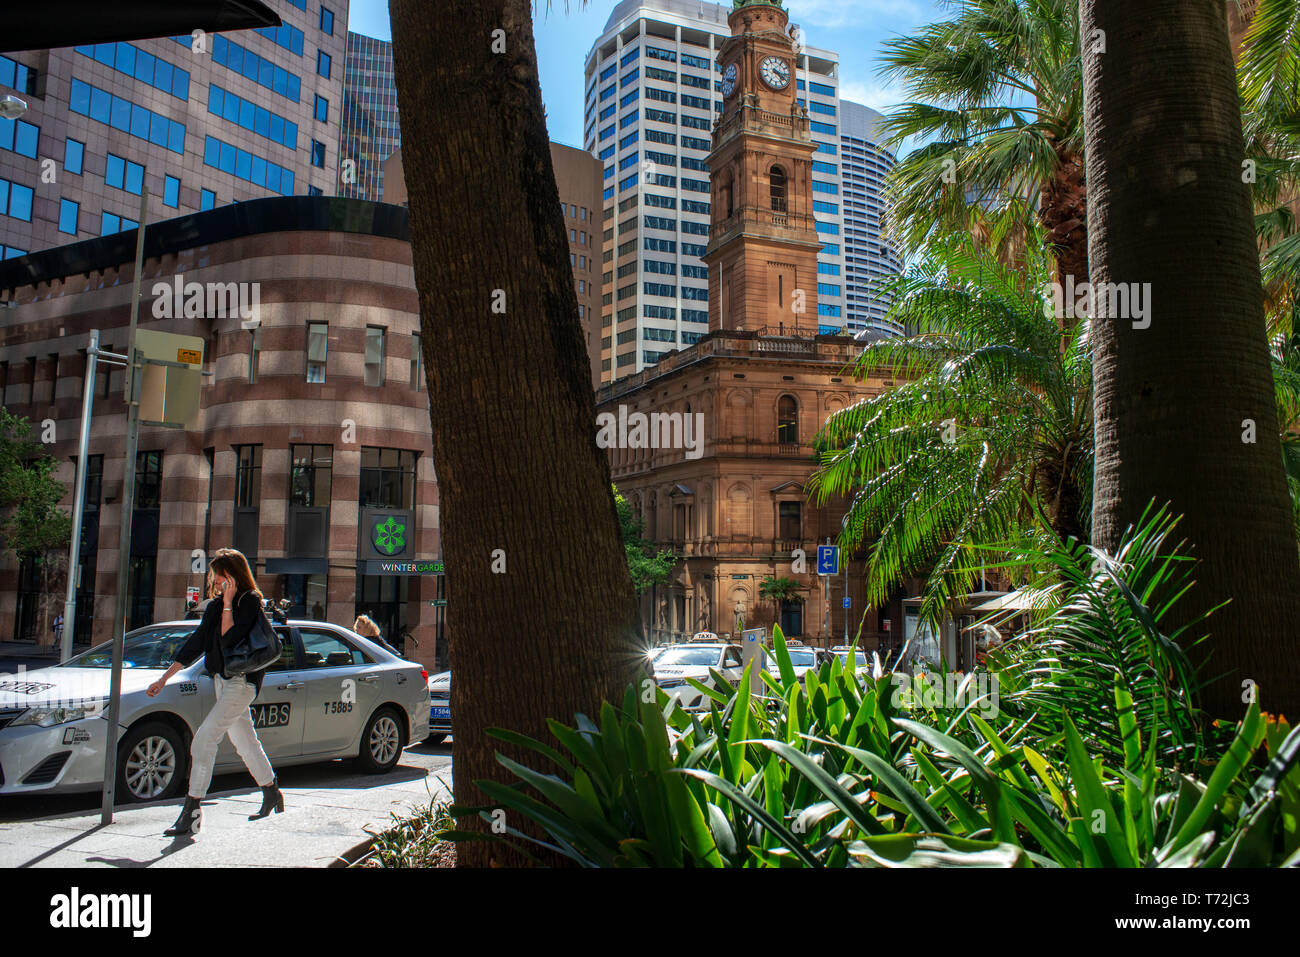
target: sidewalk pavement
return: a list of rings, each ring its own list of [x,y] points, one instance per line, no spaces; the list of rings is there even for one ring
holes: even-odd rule
[[[417,746],[406,751],[399,766],[388,775],[372,776],[353,772],[340,762],[283,769],[279,774],[286,810],[254,822],[246,818],[260,807],[261,791],[248,783],[247,775],[230,776],[224,789],[218,777],[203,805],[202,827],[197,835],[176,839],[161,835],[177,818],[182,801],[117,807],[112,824],[101,828],[99,809],[0,824],[0,867],[326,867],[343,855],[392,825],[392,813],[404,816],[429,805],[431,799],[450,800],[451,766],[448,750]]]

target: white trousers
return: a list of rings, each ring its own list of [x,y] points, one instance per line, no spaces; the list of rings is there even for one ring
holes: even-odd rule
[[[189,796],[201,800],[206,794],[211,781],[216,755],[221,739],[227,735],[259,786],[268,786],[274,778],[273,770],[257,736],[251,717],[249,708],[256,695],[256,688],[243,677],[224,679],[218,675],[213,677],[216,693],[216,703],[195,733],[191,747],[191,766],[188,789]]]

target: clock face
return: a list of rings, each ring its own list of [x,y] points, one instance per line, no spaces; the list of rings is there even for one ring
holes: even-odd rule
[[[735,90],[738,77],[738,69],[736,63],[731,63],[724,72],[722,83],[722,90],[724,97],[730,97]]]
[[[760,64],[760,74],[763,81],[771,88],[775,90],[782,90],[788,85],[790,78],[790,69],[787,63],[779,57],[771,56],[762,60]]]

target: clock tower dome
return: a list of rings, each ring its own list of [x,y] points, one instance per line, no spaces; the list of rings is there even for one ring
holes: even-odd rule
[[[796,102],[795,45],[789,32],[788,15],[779,0],[737,0],[728,18],[732,34],[719,48],[724,108],[714,128],[710,166],[712,195],[710,241],[702,259],[709,267],[709,329],[815,334],[818,326],[816,256],[821,247],[812,212],[811,165],[816,147],[811,138],[807,111]]]

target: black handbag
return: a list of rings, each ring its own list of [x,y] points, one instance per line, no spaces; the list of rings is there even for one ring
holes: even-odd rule
[[[257,672],[265,669],[279,658],[282,652],[280,639],[265,614],[259,601],[256,621],[246,634],[237,640],[228,648],[223,646],[224,672],[227,677],[235,677]],[[242,595],[236,597],[236,607]]]

